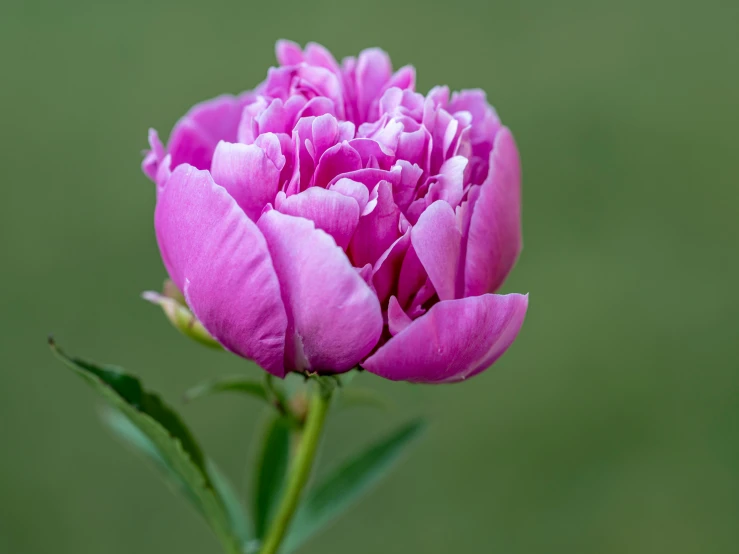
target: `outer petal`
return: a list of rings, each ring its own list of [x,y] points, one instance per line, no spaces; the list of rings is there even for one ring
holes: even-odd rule
[[[513,267],[522,247],[521,224],[521,182],[520,163],[517,149],[511,133],[507,128],[503,128],[496,137],[495,144],[490,156],[490,168],[488,177],[480,189],[479,196],[472,209],[466,252],[465,273],[465,296],[474,296],[497,290]]]
[[[274,201],[279,186],[280,171],[262,148],[255,144],[248,145],[237,143],[233,144],[221,141],[216,148],[213,158],[211,173],[216,183],[226,189],[252,221],[256,221],[265,205]],[[276,148],[279,149],[279,140],[272,135],[276,144]]]
[[[281,285],[289,322],[287,359],[292,361],[296,370],[311,370],[325,372],[342,372],[350,369],[369,353],[379,340],[384,325],[378,299],[331,237],[323,231],[315,229],[314,224],[307,219],[286,215],[272,209],[264,213],[257,223],[267,240]]]
[[[196,105],[181,119],[176,124],[169,139],[168,151],[172,156],[172,168],[184,163],[192,165],[199,169],[209,169],[213,153],[220,140],[235,142],[237,138],[237,132],[245,99],[228,95],[224,95]]]
[[[486,369],[499,358],[512,343],[517,335],[523,322],[528,302],[528,295],[513,294],[504,296],[487,294],[481,296],[440,302],[393,337],[362,364],[366,370],[391,380],[400,380],[429,383],[440,383],[461,381]]]
[[[142,170],[151,180],[156,182],[156,174],[160,163],[166,154],[165,150],[158,136],[157,130],[149,129],[148,140],[150,146],[150,150],[145,152],[145,157],[142,163]]]
[[[423,212],[416,225],[412,228],[411,239],[415,252],[423,265],[431,281],[441,300],[450,300],[455,298],[458,285],[459,262],[462,236],[457,227],[456,217],[454,211],[448,203],[439,199]]]
[[[157,170],[155,178],[155,182],[157,186],[157,192],[159,192],[163,186],[164,186],[171,175],[171,155],[167,154],[164,158],[159,164]]]
[[[249,220],[225,189],[215,184],[207,171],[198,171],[187,164],[177,167],[159,194],[155,215],[155,225],[159,246],[171,277],[184,294],[193,312],[211,334],[228,349],[244,357],[253,359],[266,370],[278,376],[284,376],[284,348],[287,319],[276,274],[264,238],[255,224]]]
[[[316,187],[312,187],[302,192],[286,198],[278,208],[281,213],[305,218],[314,222],[316,227],[331,235],[342,249],[346,249],[351,239],[359,221],[359,206],[355,200],[338,192],[331,191]]]

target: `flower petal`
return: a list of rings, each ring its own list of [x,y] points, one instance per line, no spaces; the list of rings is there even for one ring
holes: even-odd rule
[[[415,252],[420,260],[441,300],[451,300],[458,296],[455,292],[463,287],[457,285],[459,272],[459,265],[462,234],[458,229],[456,217],[454,211],[448,203],[442,200],[437,200],[423,212],[416,225],[412,228],[411,239]]]
[[[275,98],[264,110],[257,114],[254,120],[256,124],[258,135],[269,132],[276,133],[289,133],[292,129],[297,116],[303,110],[306,105],[306,100],[299,96],[293,96],[284,102],[279,98]],[[249,114],[249,109],[244,111]],[[244,124],[243,121],[240,126]]]
[[[334,191],[342,194],[348,197],[354,198],[358,205],[361,213],[365,208],[369,200],[369,190],[365,185],[347,178],[343,178],[330,185],[329,190]]]
[[[157,169],[155,178],[155,182],[157,186],[157,194],[165,184],[171,175],[171,155],[167,154],[164,158],[159,164]]]
[[[499,295],[487,294],[480,296],[440,302],[393,337],[362,364],[365,369],[387,379],[429,383],[440,383],[460,381],[470,377],[486,369],[498,359],[513,342],[522,325],[528,304],[528,296],[519,294]]]
[[[305,218],[314,222],[316,227],[331,235],[339,246],[343,249],[347,248],[359,221],[359,206],[355,200],[338,192],[331,191],[316,187],[311,187],[298,194],[285,198],[278,208],[281,213]]]
[[[157,239],[170,276],[184,294],[192,311],[210,333],[228,349],[244,357],[252,359],[269,372],[284,377],[284,348],[287,320],[281,297],[279,285],[265,240],[258,228],[241,210],[225,189],[215,184],[209,173],[185,164],[177,167],[158,195],[155,217]]]
[[[368,286],[372,286],[371,282],[372,276],[372,268],[371,264],[367,264],[359,268],[354,268],[360,276],[365,282]]]
[[[357,105],[359,121],[375,121],[380,114],[370,113],[370,109],[373,103],[379,102],[380,97],[392,74],[392,66],[388,54],[379,48],[370,48],[361,52],[358,58],[356,68]]]
[[[467,209],[472,209],[466,248],[465,275],[465,296],[474,296],[494,291],[498,289],[514,265],[522,247],[521,224],[521,177],[519,155],[513,138],[508,128],[503,128],[496,137],[494,146],[490,156],[490,167],[488,176],[481,188],[476,202]]]
[[[424,314],[428,309],[423,307],[436,296],[438,296],[431,280],[427,278],[426,280],[414,296],[407,309],[408,314],[413,320]]]
[[[302,94],[307,97],[322,96],[329,98],[333,103],[335,108],[337,117],[344,119],[344,102],[343,95],[344,93],[340,77],[330,70],[323,67],[302,64],[296,67],[295,73],[294,90]]]
[[[288,316],[288,333],[286,358],[296,371],[342,372],[350,369],[369,353],[379,340],[383,326],[381,310],[376,296],[331,237],[323,231],[316,229],[311,221],[270,210],[263,214],[257,223],[267,241],[281,285]]]
[[[349,141],[349,145],[360,154],[363,167],[367,167],[370,159],[373,158],[377,160],[380,168],[388,171],[393,164],[394,158],[393,153],[380,143],[372,139],[366,138],[358,138]]]
[[[386,88],[396,87],[400,89],[406,89],[415,90],[415,84],[416,76],[414,67],[410,65],[402,67],[394,73],[385,87]]]
[[[296,43],[292,41],[284,39],[279,39],[276,43],[276,57],[280,65],[284,66],[297,65],[303,61],[303,53],[301,47]]]
[[[410,233],[408,231],[400,237],[382,254],[373,267],[372,282],[379,300],[383,304],[395,289],[397,278],[410,243]]]
[[[312,65],[316,65],[330,70],[334,73],[338,75],[340,74],[340,69],[338,64],[332,54],[323,46],[314,42],[310,42],[306,44],[304,53],[306,62]]]
[[[156,130],[150,127],[148,135],[148,141],[150,146],[150,150],[145,152],[145,157],[142,163],[142,170],[151,180],[156,182],[156,176],[159,164],[165,156],[166,152],[159,138]]]
[[[402,212],[407,209],[414,200],[419,180],[423,173],[423,171],[419,166],[403,160],[398,160],[397,164],[401,169],[401,173],[399,183],[393,189],[394,200]]]
[[[172,168],[184,163],[192,165],[199,169],[209,169],[214,150],[219,141],[235,142],[237,138],[237,132],[242,111],[246,97],[236,97],[229,95],[223,95],[196,105],[182,118],[176,124],[169,139],[168,151],[172,156]]]
[[[407,327],[412,323],[412,320],[403,310],[395,296],[391,296],[389,300],[387,313],[388,319],[388,329],[392,337],[396,335]]]
[[[358,152],[351,147],[348,143],[344,142],[335,145],[325,151],[322,155],[317,165],[314,177],[314,186],[325,188],[332,180],[336,176],[356,171],[362,168],[361,158]]]
[[[373,210],[366,215],[362,215],[350,246],[350,254],[355,265],[359,266],[369,263],[374,264],[378,259],[401,235],[399,228],[400,211],[395,204],[392,195],[392,186],[386,181],[380,181],[373,191],[377,196],[377,203]]]
[[[402,307],[407,308],[410,302],[426,281],[428,277],[425,270],[412,244],[412,242],[403,260],[400,270],[398,280],[398,291],[397,298]]]
[[[464,178],[465,170],[468,164],[468,159],[462,156],[454,156],[443,163],[440,170],[437,181],[431,184],[426,198],[429,203],[440,199],[445,201],[454,208],[461,202],[464,195]]]
[[[395,186],[400,182],[401,172],[401,166],[395,165],[388,171],[380,169],[370,168],[366,168],[338,175],[331,180],[329,187],[341,179],[346,178],[364,184],[370,190],[374,189],[380,181],[388,181],[391,185]]]
[[[336,116],[336,110],[333,101],[325,97],[317,96],[310,99],[296,116],[296,120],[305,117],[318,117],[322,115],[329,115]]]
[[[501,126],[500,121],[494,109],[488,104],[485,92],[479,89],[465,90],[454,93],[448,107],[449,112],[468,111],[472,117],[470,136],[474,155],[488,158],[489,152],[493,145],[493,140]]]
[[[263,148],[256,144],[249,145],[237,143],[219,142],[214,152],[211,172],[216,183],[225,188],[252,221],[257,221],[265,204],[274,202],[278,189],[281,168],[276,167],[269,155],[274,156],[274,150],[280,150],[279,140],[274,136],[274,142],[266,143],[267,153]],[[284,156],[281,161],[284,165]]]

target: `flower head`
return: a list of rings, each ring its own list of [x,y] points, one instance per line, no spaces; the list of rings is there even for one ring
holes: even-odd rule
[[[358,365],[388,379],[435,383],[460,381],[486,369],[511,345],[521,327],[527,307],[527,295],[493,295],[512,268],[521,249],[519,156],[513,138],[479,89],[450,94],[447,87],[435,87],[425,96],[414,91],[415,71],[410,65],[393,72],[388,55],[372,48],[339,64],[324,47],[312,43],[303,48],[283,40],[276,45],[279,64],[255,90],[236,96],[222,96],[195,106],[175,125],[165,149],[154,130],[142,169],[157,185],[156,234],[164,264],[196,317],[223,346],[280,377],[289,372],[341,373]]]

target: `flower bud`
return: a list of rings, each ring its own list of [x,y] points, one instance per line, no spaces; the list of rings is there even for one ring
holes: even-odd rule
[[[209,333],[188,307],[182,294],[171,280],[166,280],[163,287],[163,294],[152,291],[145,291],[141,297],[152,303],[160,306],[169,320],[175,328],[185,335],[206,346],[217,349],[223,349],[222,345]]]

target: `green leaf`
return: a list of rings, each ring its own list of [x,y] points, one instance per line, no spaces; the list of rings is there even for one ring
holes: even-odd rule
[[[265,386],[269,394],[279,410],[284,414],[282,415],[288,414],[293,415],[290,408],[288,399],[289,397],[282,383],[277,383],[274,376],[269,373],[265,373]]]
[[[398,429],[372,445],[360,454],[343,465],[310,491],[306,499],[298,510],[287,539],[284,551],[291,552],[317,531],[341,513],[382,478],[416,437],[420,434],[425,424],[422,420],[414,420]]]
[[[120,411],[109,406],[100,414],[103,421],[122,441],[132,447],[134,451],[143,454],[162,474],[173,489],[185,496],[203,516],[202,506],[198,498],[194,495],[180,475],[175,472],[162,455],[159,450],[144,432],[139,429],[129,418]]]
[[[49,339],[50,346],[57,357],[105,398],[121,417],[107,415],[107,421],[118,434],[139,449],[157,464],[170,478],[170,482],[185,493],[213,530],[229,554],[237,554],[242,551],[240,538],[234,529],[225,501],[219,494],[210,475],[203,453],[188,429],[176,413],[157,396],[145,390],[138,379],[115,366],[99,366],[80,359],[67,356]]]
[[[387,400],[374,390],[368,389],[351,387],[353,388],[342,388],[338,396],[337,408],[342,409],[347,409],[357,407],[367,407],[384,409],[388,409],[389,405]]]
[[[249,517],[240,499],[239,495],[230,481],[211,459],[207,461],[210,478],[228,514],[232,529],[234,533],[238,538],[243,550],[253,536]]]
[[[265,373],[266,377],[263,382],[258,381],[241,376],[230,376],[219,378],[199,384],[187,391],[184,396],[184,400],[188,401],[220,392],[231,392],[249,395],[260,399],[276,409],[280,415],[286,417],[294,428],[300,428],[302,423],[291,407],[284,389],[280,383],[275,382],[271,374]]]
[[[192,502],[198,511],[202,514],[200,503],[179,475],[170,467],[157,448],[145,434],[122,413],[111,406],[102,412],[102,419],[115,434],[136,451],[145,455],[158,469],[176,491],[181,493]],[[212,460],[206,460],[209,476],[218,495],[222,501],[230,520],[231,526],[242,545],[246,544],[250,540],[251,532],[249,525],[249,518],[232,484]]]
[[[264,432],[256,462],[255,472],[252,483],[252,512],[254,520],[254,530],[256,539],[262,539],[267,532],[271,519],[278,504],[285,481],[289,464],[290,440],[292,426],[289,420],[278,414],[271,414],[264,427]]]
[[[338,376],[340,379],[342,387],[347,387],[355,378],[361,374],[363,370],[358,367],[347,372],[343,373]]]
[[[185,400],[188,401],[221,392],[232,392],[250,395],[268,402],[270,397],[268,390],[262,382],[240,376],[226,376],[199,384],[185,392]]]

